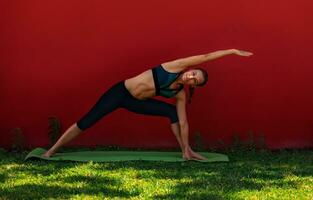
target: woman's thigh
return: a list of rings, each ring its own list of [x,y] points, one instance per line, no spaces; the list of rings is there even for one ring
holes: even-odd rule
[[[155,99],[149,98],[151,99],[143,100],[139,100],[134,98],[131,98],[127,99],[123,102],[122,107],[132,112],[140,114],[157,116],[161,116],[166,117],[170,119],[171,123],[174,123],[178,121],[178,118],[176,108],[174,105]]]
[[[82,130],[84,130],[90,127],[100,120],[101,118],[119,108],[121,103],[123,99],[126,94],[124,94],[123,89],[122,82],[121,82],[114,85],[113,86],[105,92],[102,95],[97,101],[90,109],[90,110],[77,121],[77,126]]]

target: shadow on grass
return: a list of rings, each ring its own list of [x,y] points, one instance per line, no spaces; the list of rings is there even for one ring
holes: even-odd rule
[[[1,173],[0,176],[0,183],[2,183],[6,181],[7,177],[5,174]]]
[[[97,195],[101,194],[102,197],[122,197],[127,198],[139,195],[137,194],[131,194],[127,191],[111,189],[106,186],[106,182],[101,183],[103,184],[98,184],[94,185],[90,184],[81,188],[74,187],[58,186],[43,185],[35,184],[26,184],[20,185],[10,188],[0,189],[0,194],[1,198],[8,199],[30,199],[51,198],[56,198],[58,199],[69,198],[74,195]]]
[[[295,159],[290,162],[289,158],[282,159],[278,159],[276,155],[272,155],[273,159],[269,157],[265,160],[260,162],[257,158],[251,157],[243,162],[215,163],[200,163],[196,162],[178,163],[164,163],[158,162],[153,165],[147,162],[127,162],[126,168],[135,169],[138,173],[137,178],[147,180],[151,179],[155,181],[160,180],[174,180],[176,187],[172,187],[170,193],[166,195],[155,195],[154,199],[175,199],[179,198],[196,199],[231,199],[233,194],[244,190],[251,191],[260,191],[265,187],[297,190],[301,185],[301,181],[285,178],[289,176],[308,177],[312,177],[311,165],[300,161]],[[106,170],[106,167],[99,167],[98,170]],[[120,168],[117,164],[115,169]]]
[[[175,163],[140,161],[118,162],[111,162],[92,164],[73,162],[57,162],[33,161],[12,166],[4,172],[11,174],[17,172],[33,176],[47,176],[49,181],[49,176],[59,175],[72,168],[80,168],[85,165],[89,165],[88,172],[92,172],[90,176],[83,174],[68,174],[58,180],[65,184],[62,186],[38,185],[34,184],[18,185],[13,187],[0,189],[0,196],[9,199],[14,195],[19,194],[30,199],[44,198],[68,198],[73,195],[89,195],[100,194],[106,197],[114,197],[127,198],[139,196],[143,190],[142,186],[135,186],[134,190],[130,191],[121,189],[124,183],[119,176],[128,176],[130,180],[141,180],[154,183],[169,180],[170,184],[168,185],[169,191],[165,194],[154,194],[152,199],[232,199],[232,195],[245,190],[250,191],[259,191],[266,187],[293,189],[297,190],[299,186],[299,180],[285,179],[289,176],[308,177],[312,177],[312,168],[311,164],[303,161],[309,159],[310,154],[301,157],[298,153],[291,159],[289,155],[269,154],[255,154],[239,155],[234,154],[231,158],[234,162],[222,163],[215,163],[183,162]],[[118,170],[116,178],[107,177],[102,173],[113,170]],[[130,170],[135,170],[135,176],[130,176],[126,173]],[[7,174],[1,174],[0,180],[6,181]],[[78,184],[84,184],[81,188],[77,187]]]
[[[103,176],[97,176],[97,174],[91,173],[86,173],[86,175],[75,174],[73,175],[67,175],[68,171],[75,168],[79,168],[89,163],[71,162],[57,162],[33,161],[25,163],[20,163],[18,160],[19,164],[15,162],[8,162],[3,167],[8,166],[4,174],[0,174],[0,185],[8,180],[6,178],[10,173],[11,177],[14,173],[14,178],[20,180],[24,177],[40,178],[47,179],[44,181],[38,181],[38,184],[28,184],[16,185],[12,187],[0,187],[0,199],[26,199],[55,198],[69,198],[74,195],[96,195],[102,197],[108,197],[115,198],[113,197],[128,198],[137,196],[141,193],[137,190],[128,191],[121,189],[122,182],[118,178],[114,178]]]

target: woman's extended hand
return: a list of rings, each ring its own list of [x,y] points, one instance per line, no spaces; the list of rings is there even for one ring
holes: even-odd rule
[[[245,51],[234,49],[233,50],[234,54],[241,56],[246,56],[247,57],[253,55],[253,53],[251,52]]]

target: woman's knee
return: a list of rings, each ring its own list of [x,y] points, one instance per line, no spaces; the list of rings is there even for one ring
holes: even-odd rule
[[[94,125],[98,120],[91,120],[87,118],[83,117],[85,118],[82,118],[76,122],[76,126],[75,128],[80,131],[82,132]]]
[[[80,124],[79,126],[77,121],[74,125],[74,126],[77,130],[78,131],[83,132],[85,129],[82,128]]]
[[[169,118],[171,122],[171,124],[177,123],[178,121],[178,117],[176,107],[172,105],[169,110],[168,115]]]

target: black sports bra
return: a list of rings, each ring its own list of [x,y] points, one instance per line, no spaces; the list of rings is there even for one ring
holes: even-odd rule
[[[180,91],[184,88],[183,84],[180,84],[180,86],[178,89],[174,89],[170,88],[170,85],[178,78],[181,73],[182,72],[176,73],[174,73],[166,71],[161,64],[153,68],[152,69],[152,70],[154,81],[156,91],[156,95],[159,95],[168,98],[170,98],[174,96]]]

